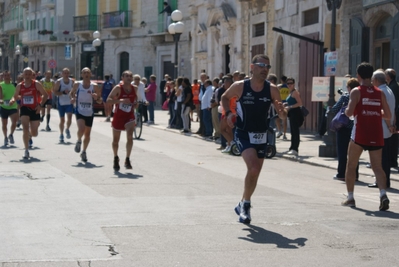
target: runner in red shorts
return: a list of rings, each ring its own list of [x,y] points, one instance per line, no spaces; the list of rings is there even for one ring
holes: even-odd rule
[[[115,104],[115,110],[112,123],[113,133],[113,139],[112,146],[114,154],[114,163],[113,167],[115,171],[119,171],[120,168],[119,163],[118,150],[121,131],[126,130],[127,138],[125,167],[128,169],[132,169],[130,161],[130,156],[133,145],[133,133],[135,125],[135,116],[134,112],[137,107],[137,87],[131,84],[133,79],[133,75],[131,71],[124,71],[122,75],[122,82],[113,88],[107,99],[107,104]]]

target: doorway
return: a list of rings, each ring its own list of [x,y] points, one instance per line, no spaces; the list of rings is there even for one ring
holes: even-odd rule
[[[162,79],[166,73],[167,74],[171,77],[174,77],[172,78],[176,79],[178,78],[173,76],[175,76],[174,70],[175,72],[174,64],[170,61],[163,61],[163,72]],[[176,76],[178,76],[177,73]]]
[[[122,52],[120,55],[120,73],[119,77],[122,77],[122,73],[127,70],[129,70],[129,53],[127,52]]]

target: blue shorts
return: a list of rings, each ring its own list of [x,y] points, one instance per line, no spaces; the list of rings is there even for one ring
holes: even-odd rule
[[[248,132],[237,129],[236,128],[235,135],[235,142],[241,153],[242,154],[244,150],[248,149],[249,148],[254,148],[257,153],[258,158],[265,158],[265,154],[267,145],[267,142],[260,144],[254,144],[250,142],[249,134]],[[261,133],[265,135],[267,134],[265,133]]]
[[[58,105],[59,116],[62,118],[65,117],[65,113],[73,113],[73,105],[71,104],[69,105]]]

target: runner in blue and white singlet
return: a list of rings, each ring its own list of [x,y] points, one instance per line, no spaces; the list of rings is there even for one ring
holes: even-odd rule
[[[69,130],[72,121],[73,107],[71,100],[70,91],[71,93],[74,83],[74,82],[70,77],[69,79],[70,72],[68,68],[64,68],[62,72],[62,78],[58,79],[53,89],[53,94],[58,96],[58,102],[57,107],[59,114],[60,120],[59,127],[60,131],[60,135],[59,139],[62,144],[64,141],[64,127],[65,129],[65,134],[67,139],[71,139],[70,130]],[[65,125],[65,114],[67,115],[66,126]]]

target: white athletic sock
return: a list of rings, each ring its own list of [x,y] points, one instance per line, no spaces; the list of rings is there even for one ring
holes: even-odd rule
[[[381,196],[386,195],[386,190],[382,189],[380,191],[380,197],[383,197]]]
[[[348,196],[347,199],[350,200],[354,199],[354,193],[352,192],[348,192]]]

